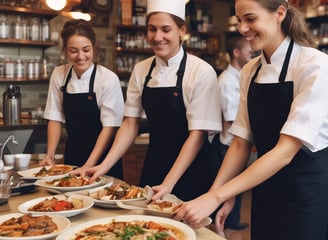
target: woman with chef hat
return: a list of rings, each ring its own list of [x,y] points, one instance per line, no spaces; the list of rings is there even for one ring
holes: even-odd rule
[[[51,165],[55,164],[54,158],[56,149],[62,132],[62,123],[64,123],[68,134],[68,138],[65,146],[64,163],[67,164],[81,166],[93,166],[103,159],[107,153],[116,131],[122,122],[124,106],[123,96],[118,77],[110,70],[94,62],[94,58],[96,41],[96,35],[89,23],[83,20],[69,20],[65,24],[62,30],[61,35],[63,42],[63,50],[69,62],[54,69],[50,81],[47,102],[44,116],[48,120],[48,144],[46,157],[41,161],[41,165]],[[122,165],[121,160],[108,174],[119,178],[123,177]]]
[[[235,0],[235,7],[239,32],[249,40],[253,50],[262,50],[261,55],[247,63],[242,70],[240,84],[240,102],[236,119],[232,126],[231,131],[235,136],[226,154],[215,182],[209,192],[192,201],[183,204],[175,217],[197,225],[202,219],[223,204],[216,217],[217,226],[222,229],[225,220],[231,209],[234,196],[252,188],[251,240],[328,240],[328,96],[327,92],[328,86],[328,55],[314,48],[315,42],[301,14],[285,0]],[[253,143],[255,144],[258,154],[258,159],[245,169]]]
[[[103,162],[99,165],[85,171],[78,171],[74,173],[93,175],[92,180],[105,173],[126,152],[137,136],[140,122],[145,113],[150,125],[149,145],[142,172],[140,186],[151,185],[155,193],[152,199],[157,199],[170,192],[183,200],[191,199],[207,191],[216,175],[212,160],[215,161],[215,155],[211,156],[211,150],[209,141],[210,137],[221,129],[218,99],[216,92],[217,80],[215,71],[209,64],[199,58],[189,54],[182,48],[182,38],[186,32],[185,13],[185,0],[147,0],[147,38],[155,55],[141,62],[137,63],[131,75],[127,91],[127,98],[125,106],[125,118],[114,141],[113,146]]]

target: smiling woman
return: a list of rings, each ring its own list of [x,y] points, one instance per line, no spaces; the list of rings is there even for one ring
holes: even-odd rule
[[[68,136],[65,148],[64,163],[69,165],[82,166],[85,162],[88,169],[102,160],[110,147],[110,143],[122,121],[124,104],[122,91],[117,75],[108,69],[96,63],[94,57],[96,42],[96,35],[89,23],[83,20],[69,20],[65,24],[61,32],[61,36],[63,41],[63,51],[69,63],[57,67],[53,72],[50,81],[49,92],[44,117],[49,120],[48,125],[48,139],[47,154],[41,163],[43,165],[53,165],[55,152],[59,140],[63,122],[65,124]],[[109,174],[118,178],[122,179],[122,164],[120,160]]]

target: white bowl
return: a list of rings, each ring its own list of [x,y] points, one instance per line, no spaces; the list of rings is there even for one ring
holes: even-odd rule
[[[14,166],[15,160],[15,154],[7,154],[5,155],[4,156],[4,161],[6,166]]]
[[[18,170],[24,170],[28,169],[29,164],[31,160],[31,154],[15,154],[15,169]]]

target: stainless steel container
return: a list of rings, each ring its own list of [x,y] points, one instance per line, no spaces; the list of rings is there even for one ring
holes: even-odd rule
[[[21,116],[21,99],[20,88],[17,86],[13,85],[9,85],[8,87],[7,85],[7,89],[3,94],[3,115],[4,123],[10,125],[19,124],[21,119],[20,114]]]

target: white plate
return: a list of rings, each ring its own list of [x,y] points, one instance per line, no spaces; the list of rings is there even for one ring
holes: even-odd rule
[[[50,190],[55,190],[61,192],[77,191],[79,190],[86,189],[98,186],[104,183],[104,178],[100,176],[99,181],[95,181],[92,183],[88,185],[79,186],[73,187],[62,187],[54,186],[50,184],[45,183],[52,180],[50,179],[41,179],[37,180],[34,184],[37,186],[44,187]],[[57,177],[56,178],[52,178],[52,179],[56,179],[61,177]]]
[[[134,210],[143,210],[144,213],[149,215],[163,217],[169,218],[173,218],[174,217],[174,213],[172,212],[168,212],[152,209],[148,208],[145,204],[140,205],[137,203],[128,203],[121,201],[120,203],[118,200],[116,204],[120,207],[120,208]],[[178,204],[183,202],[173,194],[167,194],[163,196],[162,199],[163,200],[169,201]],[[212,219],[210,217],[206,217],[208,218],[203,219],[201,223],[199,223],[203,226],[207,226],[212,223]]]
[[[77,195],[72,194],[69,198],[64,195],[57,195],[39,198],[38,198],[25,202],[18,206],[18,211],[22,213],[29,213],[33,215],[47,214],[48,215],[60,215],[66,217],[70,217],[75,216],[81,213],[86,211],[93,206],[94,202],[91,198],[85,196]],[[41,202],[47,199],[51,199],[52,198],[55,197],[59,200],[65,200],[70,201],[70,199],[74,198],[81,199],[83,202],[83,207],[79,209],[68,210],[62,211],[46,212],[32,211],[28,210],[28,209]]]
[[[77,191],[71,193],[67,193],[65,194],[69,196],[74,193],[75,194],[91,197],[94,202],[94,205],[97,206],[107,208],[116,209],[121,208],[117,205],[117,201],[121,201],[121,202],[125,203],[142,202],[146,200],[146,197],[142,198],[133,199],[117,200],[100,200],[89,196],[89,191],[95,192],[93,191],[97,190],[98,191],[103,189],[103,187],[97,187],[97,189],[95,189],[91,188],[87,190],[83,190]]]
[[[55,232],[47,234],[36,236],[16,237],[12,237],[0,236],[0,240],[40,240],[52,238],[56,237],[59,234],[63,232],[69,228],[71,224],[70,220],[65,217],[57,215],[49,215],[56,224],[58,228]],[[5,221],[13,217],[17,218],[23,215],[24,214],[18,213],[14,213],[12,214],[4,215],[0,216],[0,224]]]
[[[157,223],[162,223],[171,225],[177,228],[183,232],[186,240],[196,240],[196,236],[194,230],[187,225],[181,222],[171,219],[159,217],[143,215],[119,215],[119,216],[104,218],[96,220],[89,221],[75,226],[71,228],[70,229],[70,230],[62,233],[57,236],[56,240],[63,240],[74,239],[76,233],[77,233],[83,230],[88,227],[90,227],[97,224],[105,224],[109,223],[114,220],[117,221],[133,221],[138,220],[149,221],[153,221]]]
[[[37,168],[26,169],[28,170],[17,171],[17,172],[21,177],[23,179],[35,180],[42,179],[50,179],[63,177],[68,174],[66,173],[64,174],[51,176],[41,177],[40,176],[36,177],[35,174],[39,172],[42,168],[43,167],[35,167]],[[46,169],[49,169],[53,166],[46,166]],[[72,167],[74,167],[73,165]]]

